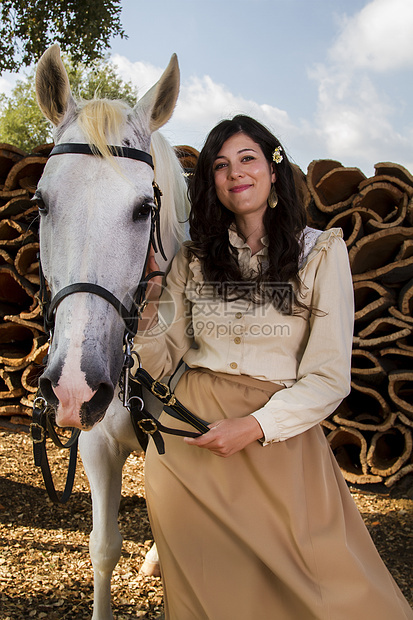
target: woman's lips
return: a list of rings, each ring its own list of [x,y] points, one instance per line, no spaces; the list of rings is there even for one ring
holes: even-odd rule
[[[235,193],[243,192],[244,191],[251,187],[250,185],[238,185],[240,186],[235,186],[230,189],[229,191]]]

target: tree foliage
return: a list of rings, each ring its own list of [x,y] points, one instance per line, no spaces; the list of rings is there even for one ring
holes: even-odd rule
[[[120,22],[121,0],[1,0],[0,13],[0,73],[6,70],[14,72],[37,61],[43,52],[53,43],[59,43],[63,51],[71,55],[74,65],[80,62],[88,63],[103,56],[106,49],[110,47],[110,39],[115,36],[126,37]]]
[[[52,141],[52,126],[43,116],[37,104],[35,90],[35,70],[32,70],[25,80],[19,80],[14,88],[10,97],[0,94],[0,141],[17,146],[27,152],[31,152],[33,148]],[[90,99],[95,96],[126,100],[131,106],[135,105],[137,98],[137,89],[129,82],[125,82],[116,74],[116,66],[106,60],[98,60],[87,67],[82,64],[75,65],[65,57],[64,61],[74,96],[78,98]]]

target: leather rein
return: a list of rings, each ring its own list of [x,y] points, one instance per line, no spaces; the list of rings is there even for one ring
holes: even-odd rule
[[[39,299],[43,312],[45,332],[49,333],[51,343],[57,309],[62,300],[70,295],[81,292],[93,294],[101,297],[114,307],[124,322],[125,330],[125,347],[123,368],[119,382],[120,388],[119,396],[124,406],[130,412],[132,424],[140,444],[145,451],[148,441],[148,436],[152,437],[160,454],[164,453],[164,443],[160,432],[184,436],[196,436],[209,430],[207,424],[184,407],[172,393],[169,386],[153,379],[141,366],[139,356],[132,350],[134,337],[138,329],[139,320],[147,304],[145,297],[147,285],[150,279],[164,272],[156,271],[143,275],[135,292],[131,310],[127,309],[115,295],[103,287],[93,283],[75,283],[62,288],[51,300],[48,294],[45,277],[39,260],[40,282]],[[64,503],[69,499],[73,486],[76,467],[79,429],[72,429],[71,438],[63,444],[55,431],[52,418],[54,411],[39,391],[33,406],[33,419],[30,429],[33,445],[35,464],[41,468],[46,488],[50,498],[55,503]],[[70,449],[69,465],[66,483],[63,493],[59,498],[54,486],[46,453],[46,439],[48,435],[58,447]],[[151,391],[164,405],[164,410],[174,417],[195,427],[198,433],[168,428],[161,424],[145,407],[142,386]],[[162,192],[154,180],[154,205],[151,211],[151,222],[150,237],[142,274],[145,274],[151,245],[166,259],[160,236],[160,213]],[[109,151],[113,156],[129,158],[146,163],[154,170],[153,159],[149,153],[133,148],[108,145]],[[83,143],[63,143],[55,146],[49,156],[71,153],[100,156],[100,152]],[[133,356],[138,357],[139,365],[133,376],[131,370],[134,365]]]

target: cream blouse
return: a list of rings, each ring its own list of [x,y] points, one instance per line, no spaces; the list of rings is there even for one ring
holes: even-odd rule
[[[138,332],[135,343],[143,365],[151,374],[159,378],[171,374],[182,358],[189,367],[204,367],[214,371],[237,375],[247,375],[262,380],[283,384],[286,388],[274,394],[265,406],[251,414],[257,419],[263,431],[265,444],[285,440],[307,430],[331,414],[350,390],[350,375],[354,310],[352,281],[346,246],[342,238],[342,230],[337,228],[322,232],[307,228],[304,233],[308,240],[299,273],[302,283],[302,301],[318,309],[309,316],[307,312],[299,315],[282,314],[270,303],[259,305],[240,299],[230,302],[214,297],[210,286],[204,284],[199,260],[189,256],[185,243],[173,261],[159,305],[158,324],[146,332]],[[234,231],[229,230],[231,244],[237,248],[239,264],[243,270],[258,270],[258,262],[265,262],[267,254],[267,240],[263,237],[264,248],[252,256],[250,248]],[[290,291],[289,286],[279,288],[279,294],[288,302]]]

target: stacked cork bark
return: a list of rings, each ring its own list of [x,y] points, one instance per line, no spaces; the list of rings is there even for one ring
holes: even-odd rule
[[[356,307],[354,345],[352,361],[352,392],[323,426],[346,479],[351,483],[362,484],[383,482],[390,487],[413,471],[412,448],[413,416],[413,318],[413,176],[399,164],[377,163],[374,177],[368,178],[357,168],[345,168],[338,161],[318,160],[311,163],[306,176],[296,167],[297,181],[305,201],[310,225],[320,229],[342,227],[347,246],[353,275]],[[29,155],[10,145],[0,143],[0,427],[16,430],[28,430],[37,381],[48,345],[37,296],[39,286],[38,267],[38,233],[37,212],[31,200],[52,145],[42,146]],[[190,147],[180,145],[175,149],[188,175],[195,164],[198,153]]]
[[[327,435],[347,481],[359,484],[383,482],[390,487],[413,470],[412,450],[413,406],[413,318],[413,176],[402,166],[391,163],[378,163],[375,167],[375,175],[368,179],[358,168],[345,168],[338,161],[318,160],[310,164],[306,178],[305,197],[310,226],[325,229],[339,227],[343,229],[353,276],[355,299],[355,327],[352,361],[352,392],[324,424]]]
[[[31,200],[50,151],[51,145],[41,146],[29,155],[15,147],[7,144],[0,144],[0,349],[0,426],[14,430],[27,430],[30,422],[31,408],[37,386],[37,379],[43,358],[47,351],[46,336],[43,329],[41,312],[37,297],[39,285],[38,266],[38,232],[37,209]]]

